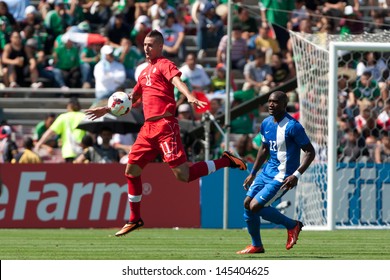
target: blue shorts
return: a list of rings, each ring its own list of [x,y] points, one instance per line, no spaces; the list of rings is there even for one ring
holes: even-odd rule
[[[283,196],[288,190],[286,189],[281,190],[283,183],[273,179],[273,178],[267,176],[262,173],[260,173],[255,179],[252,184],[248,190],[246,195],[257,200],[259,204],[265,207],[269,206],[275,201]]]

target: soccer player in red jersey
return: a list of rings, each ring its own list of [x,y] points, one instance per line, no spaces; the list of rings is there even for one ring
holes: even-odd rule
[[[128,184],[128,197],[130,208],[130,219],[115,236],[121,236],[141,227],[145,224],[141,218],[140,205],[142,197],[142,188],[141,175],[143,168],[160,154],[165,162],[169,165],[177,179],[184,182],[189,182],[212,173],[217,170],[226,167],[238,168],[242,170],[247,170],[246,164],[226,150],[220,159],[200,162],[190,165],[187,161],[186,153],[181,141],[178,121],[175,117],[176,103],[174,96],[174,86],[187,98],[188,102],[202,108],[206,103],[195,98],[184,83],[180,80],[181,73],[174,63],[162,56],[164,39],[160,32],[153,30],[146,35],[144,42],[144,49],[148,65],[141,73],[135,86],[130,95],[134,104],[142,97],[145,122],[139,133],[131,151],[128,156],[128,162],[125,172]],[[108,107],[98,107],[85,110],[87,114],[92,121],[110,112]]]

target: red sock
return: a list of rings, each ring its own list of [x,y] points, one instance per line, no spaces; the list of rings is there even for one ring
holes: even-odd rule
[[[206,161],[196,163],[189,167],[189,177],[188,182],[190,182],[201,177],[208,175],[213,172],[222,168],[230,166],[230,161],[227,157],[223,157],[221,158],[216,160],[205,162]],[[212,164],[213,162],[214,166],[213,168]]]
[[[142,185],[141,176],[135,177],[126,176],[128,184],[128,198],[130,209],[130,215],[129,220],[130,222],[134,222],[138,221],[141,217],[140,212],[141,201],[142,195]]]
[[[216,170],[218,170],[225,167],[229,167],[230,165],[230,160],[226,157],[221,157],[221,158],[214,160],[215,166],[216,166]]]
[[[198,162],[189,167],[189,175],[188,182],[190,182],[203,176],[209,175],[208,174],[208,167],[205,161],[202,162]]]

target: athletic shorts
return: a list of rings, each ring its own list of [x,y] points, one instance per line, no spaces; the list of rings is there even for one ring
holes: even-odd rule
[[[248,190],[246,195],[257,200],[259,204],[265,207],[269,206],[275,201],[283,196],[288,190],[286,189],[280,189],[283,183],[273,179],[265,175],[261,172],[256,178]]]
[[[175,117],[168,117],[153,121],[146,121],[142,127],[133,146],[128,156],[128,164],[136,164],[143,169],[147,164],[154,161],[156,157],[160,154],[164,162],[166,162],[172,168],[179,166],[187,161],[187,157],[181,140],[179,124]]]

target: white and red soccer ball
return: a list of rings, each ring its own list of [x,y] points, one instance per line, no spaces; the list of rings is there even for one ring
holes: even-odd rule
[[[129,97],[125,92],[117,91],[110,96],[108,100],[108,104],[107,105],[113,115],[117,116],[121,116],[127,114],[131,109],[132,104],[132,100]]]

